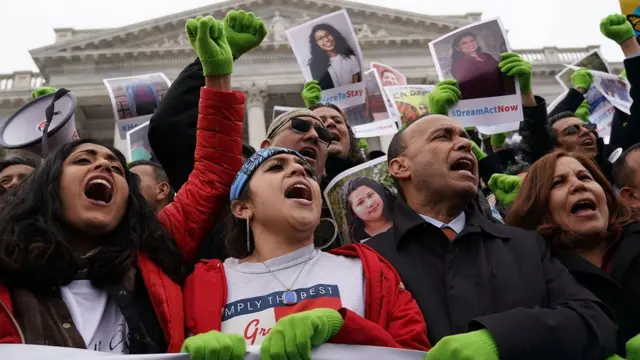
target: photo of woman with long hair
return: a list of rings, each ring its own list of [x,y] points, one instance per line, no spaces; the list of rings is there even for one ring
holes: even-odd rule
[[[376,181],[366,177],[356,177],[346,184],[343,192],[344,196],[343,202],[346,206],[346,217],[349,230],[350,239],[354,242],[360,242],[378,234],[386,231],[392,227],[392,211],[395,198],[391,191]]]
[[[455,36],[451,44],[451,75],[457,81],[462,94],[462,99],[471,99],[501,96],[515,93],[515,85],[513,79],[505,77],[501,72],[498,66],[498,62],[491,54],[484,52],[479,43],[477,35],[472,32],[466,31]]]
[[[334,27],[326,23],[321,23],[314,26],[311,31],[309,37],[309,43],[311,50],[311,56],[308,63],[313,80],[317,80],[322,90],[326,90],[355,83],[362,82],[362,69],[356,54],[342,34]]]

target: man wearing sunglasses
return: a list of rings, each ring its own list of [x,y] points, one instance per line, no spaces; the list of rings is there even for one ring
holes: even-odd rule
[[[562,148],[568,151],[573,151],[580,152],[591,158],[595,158],[598,154],[598,149],[596,128],[596,124],[589,123],[585,123],[574,114],[570,112],[563,112],[549,118],[549,122],[556,140],[557,147]]]
[[[333,134],[326,128],[321,120],[308,109],[296,109],[282,114],[272,121],[267,131],[267,138],[261,143],[261,148],[276,146],[297,151],[304,156],[311,166],[314,167],[317,177],[321,179],[324,173],[328,154],[329,146],[334,139]]]

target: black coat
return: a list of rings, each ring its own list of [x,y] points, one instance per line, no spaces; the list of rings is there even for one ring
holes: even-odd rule
[[[604,359],[615,351],[615,338],[617,327],[608,308],[592,294],[577,283],[557,259],[551,256],[546,242],[536,233],[492,222],[473,209],[465,211],[467,221],[464,229],[454,241],[449,241],[439,229],[424,220],[403,201],[397,200],[394,209],[394,225],[390,230],[374,237],[367,242],[396,268],[406,288],[412,293],[424,315],[429,339],[435,345],[442,337],[485,328],[491,333],[500,353],[500,359]]]

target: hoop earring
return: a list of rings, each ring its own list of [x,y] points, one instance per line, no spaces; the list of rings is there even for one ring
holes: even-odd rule
[[[250,230],[251,232],[250,225],[250,218],[249,216],[246,220],[246,243],[247,253],[249,256],[252,252],[251,245],[250,237],[251,239]]]
[[[322,250],[330,246],[334,242],[337,237],[338,233],[338,228],[337,224],[333,219],[329,218],[320,218],[321,223],[323,220],[328,221],[333,225],[334,231],[330,241],[327,243],[317,247],[315,249]]]

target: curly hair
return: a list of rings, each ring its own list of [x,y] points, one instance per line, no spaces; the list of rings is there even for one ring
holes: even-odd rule
[[[96,141],[85,139],[65,144],[45,159],[42,163],[17,191],[6,193],[0,212],[0,282],[10,286],[36,290],[56,288],[70,283],[81,269],[86,269],[88,277],[96,287],[101,287],[122,281],[129,270],[135,267],[138,253],[143,252],[170,277],[178,283],[182,282],[183,272],[179,252],[173,239],[163,228],[141,194],[136,177],[128,170],[124,155],[112,146],[105,145],[118,159],[124,170],[124,176],[129,186],[129,192],[126,211],[117,227],[110,233],[102,236],[99,240],[101,244],[88,260],[83,260],[75,254],[71,245],[65,238],[69,231],[69,227],[64,218],[60,194],[60,183],[64,162],[79,145],[89,143],[100,144]]]
[[[334,38],[335,48],[335,53],[346,58],[356,55],[355,54],[343,35],[331,25],[325,23],[321,23],[314,26],[309,35],[309,40],[311,51],[311,57],[308,63],[311,71],[312,78],[318,80],[324,76],[330,65],[330,59],[326,51],[320,48],[317,43],[315,37],[316,32],[322,30],[326,31]]]
[[[346,211],[346,218],[349,230],[350,239],[355,242],[359,242],[370,237],[370,235],[366,233],[364,223],[354,212],[348,198],[351,193],[360,187],[365,186],[377,193],[383,201],[383,216],[388,220],[393,221],[393,206],[395,202],[395,197],[391,191],[376,181],[366,177],[356,177],[345,184],[342,191],[342,203],[344,204]]]

